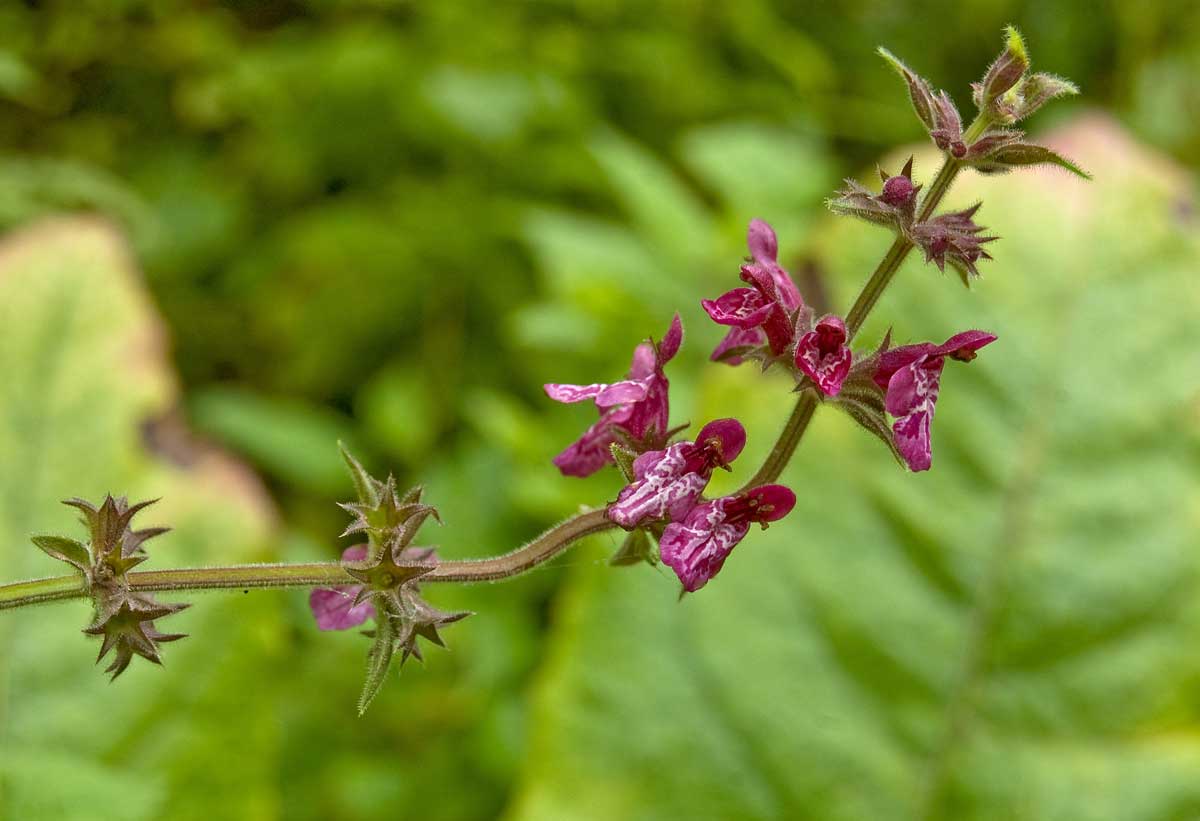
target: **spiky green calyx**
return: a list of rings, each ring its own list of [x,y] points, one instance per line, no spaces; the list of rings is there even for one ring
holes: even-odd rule
[[[126,498],[108,495],[99,506],[78,498],[68,499],[63,503],[80,511],[81,519],[89,534],[88,544],[56,535],[32,536],[33,543],[47,554],[76,568],[83,575],[94,606],[93,622],[83,630],[84,634],[101,637],[102,643],[97,662],[114,652],[114,660],[106,670],[114,679],[126,670],[135,654],[156,664],[162,664],[159,644],[184,638],[183,634],[162,633],[154,622],[187,608],[185,603],[162,604],[148,593],[130,591],[127,573],[148,558],[144,548],[145,541],[168,531],[164,526],[133,530],[133,516],[158,500],[146,501],[131,505]]]

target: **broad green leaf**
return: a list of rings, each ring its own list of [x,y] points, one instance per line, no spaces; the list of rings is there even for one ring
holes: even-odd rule
[[[198,394],[190,405],[196,425],[205,432],[218,437],[252,458],[267,471],[316,492],[337,493],[345,488],[345,466],[336,449],[336,441],[349,438],[350,421],[331,411],[298,400],[260,396],[242,390],[214,388]]]
[[[460,129],[478,139],[488,141],[511,139],[518,135],[539,102],[537,89],[529,80],[518,75],[470,72],[457,67],[448,66],[434,72],[426,82],[425,93],[436,108],[450,121]]]
[[[837,180],[828,157],[818,141],[802,138],[792,131],[750,123],[723,123],[690,131],[682,140],[681,151],[684,162],[702,181],[720,195],[727,210],[736,220],[739,241],[744,241],[746,224],[753,215],[770,221],[785,245],[783,251],[785,261],[790,258],[790,249],[799,245],[800,235],[824,209],[817,208]]]
[[[694,192],[679,179],[672,169],[645,147],[615,132],[603,132],[592,141],[592,151],[629,215],[631,222],[645,237],[650,252],[656,260],[663,260],[673,267],[684,268],[707,260],[713,234],[710,217]]]
[[[380,369],[359,391],[356,404],[357,414],[368,433],[396,459],[405,464],[418,464],[426,459],[445,421],[446,409],[442,407],[437,396],[432,395],[422,372],[415,367],[398,364]]]
[[[985,199],[980,219],[1003,236],[973,293],[911,257],[858,340],[868,350],[894,325],[894,343],[943,338],[969,327],[992,329],[1000,338],[971,364],[947,363],[934,427],[934,469],[919,476],[898,470],[887,450],[842,415],[822,408],[783,479],[798,491],[798,506],[787,520],[748,537],[708,587],[676,604],[677,583],[668,571],[601,572],[582,562],[556,613],[556,634],[535,701],[533,747],[513,821],[611,819],[1122,819],[1192,818],[1200,812],[1200,544],[1196,539],[1200,491],[1200,290],[1196,281],[1200,244],[1185,218],[1189,182],[1105,121],[1085,120],[1049,143],[1098,171],[1094,184],[1028,169],[999,179],[965,175],[949,206]],[[752,447],[763,448],[780,425],[781,382],[713,371],[693,419],[735,414],[746,420]],[[889,238],[850,221],[831,222],[821,236],[840,305],[847,305]],[[754,467],[749,447],[734,482]]]
[[[52,535],[33,536],[31,541],[46,554],[58,560],[69,564],[80,570],[87,570],[91,564],[91,558],[87,547],[78,540]]]
[[[274,514],[260,484],[246,469],[193,440],[169,414],[179,399],[167,360],[163,328],[149,304],[124,246],[110,227],[93,219],[45,221],[6,238],[0,248],[0,448],[5,467],[0,480],[0,578],[63,574],[65,568],[28,543],[31,532],[83,536],[72,512],[58,501],[76,495],[98,500],[108,491],[143,498],[162,495],[162,503],[140,514],[137,525],[171,524],[174,531],[148,544],[151,567],[255,560],[271,533]],[[232,607],[197,607],[163,622],[163,629],[191,634],[191,638],[164,647],[164,669],[137,663],[114,685],[92,665],[99,645],[79,633],[89,620],[89,606],[81,601],[3,613],[0,623],[0,797],[0,817],[123,820],[194,817],[207,802],[207,812],[232,817],[258,817],[278,800],[267,777],[279,738],[270,690],[260,686],[272,673],[222,662],[232,655],[262,655],[280,625],[265,599],[238,598]],[[194,766],[219,750],[223,767]]]

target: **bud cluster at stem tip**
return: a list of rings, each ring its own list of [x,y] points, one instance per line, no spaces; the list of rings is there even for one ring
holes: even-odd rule
[[[962,119],[948,92],[934,90],[931,84],[886,49],[880,48],[879,53],[897,72],[905,82],[914,111],[936,146],[955,160],[985,173],[997,173],[1021,166],[1043,164],[1057,165],[1083,177],[1088,175],[1074,163],[1050,149],[1026,142],[1024,133],[1011,126],[1031,115],[1052,99],[1078,94],[1078,88],[1068,81],[1050,74],[1030,72],[1030,60],[1024,41],[1014,26],[1005,29],[1005,47],[993,61],[981,81],[972,84],[973,100],[979,113],[974,128],[964,130]]]

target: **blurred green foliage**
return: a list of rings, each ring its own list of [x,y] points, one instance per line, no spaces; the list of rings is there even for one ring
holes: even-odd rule
[[[981,73],[1009,21],[1025,29],[1036,66],[1079,81],[1085,97],[1039,116],[1035,127],[1095,105],[1189,168],[1200,164],[1200,11],[1195,3],[879,2],[519,2],[32,0],[0,4],[0,227],[63,211],[102,212],[128,235],[153,302],[164,316],[182,391],[163,362],[127,374],[111,350],[129,327],[155,327],[153,309],[109,246],[84,224],[42,236],[39,261],[10,265],[0,343],[5,372],[0,564],[4,577],[53,571],[24,538],[71,520],[57,498],[109,491],[168,497],[156,514],[179,528],[155,547],[155,563],[333,557],[343,518],[331,501],[349,497],[334,440],[350,440],[370,467],[426,483],[448,526],[422,534],[454,557],[504,551],[576,507],[614,495],[614,477],[564,481],[547,461],[591,419],[591,411],[550,406],[539,384],[619,376],[634,345],[682,311],[689,339],[671,370],[676,421],[739,413],[752,420],[746,466],[764,451],[790,400],[783,385],[767,399],[750,370],[701,368],[717,337],[696,303],[730,285],[750,216],[771,219],[808,301],[843,308],[887,238],[832,223],[820,206],[836,182],[920,133],[895,78],[871,52],[882,42],[967,105],[967,82]],[[561,566],[504,585],[435,591],[435,604],[481,612],[446,634],[453,648],[386,689],[364,722],[351,720],[366,642],[353,635],[317,636],[298,592],[203,598],[179,619],[195,637],[167,649],[167,670],[134,669],[112,689],[88,664],[81,606],[29,610],[0,617],[0,816],[95,819],[119,789],[133,792],[118,818],[405,818],[568,817],[564,795],[581,815],[678,818],[681,805],[715,817],[878,817],[876,801],[907,804],[914,752],[925,751],[962,643],[963,618],[995,540],[996,506],[1012,488],[1010,440],[1042,400],[1011,388],[1073,378],[1068,416],[1112,433],[1087,400],[1102,393],[1128,436],[1096,453],[1051,429],[1057,490],[1042,515],[1054,528],[1022,556],[1040,563],[1015,607],[1039,653],[1091,639],[1078,618],[1118,634],[1143,604],[1148,638],[1178,655],[1174,667],[1152,653],[1115,661],[1119,673],[1157,680],[1144,715],[1121,714],[1100,732],[1090,718],[1122,703],[1120,681],[1106,701],[1060,671],[1001,690],[973,758],[1012,757],[1021,711],[1067,725],[1060,750],[1023,747],[1012,766],[1028,784],[1071,769],[1104,781],[1126,759],[1114,736],[1195,722],[1185,594],[1148,605],[1172,571],[1187,591],[1195,560],[1179,551],[1180,530],[1151,546],[1153,572],[1138,578],[1137,535],[1108,525],[1141,521],[1151,502],[1119,505],[1123,479],[1090,491],[1085,482],[1118,470],[1177,502],[1183,480],[1150,428],[1171,424],[1192,437],[1174,459],[1196,459],[1195,417],[1151,390],[1189,370],[1141,369],[1132,390],[1094,361],[1083,374],[1059,374],[1034,341],[1058,333],[1045,301],[1075,299],[1085,273],[1104,284],[1055,345],[1090,345],[1170,281],[1196,250],[1163,236],[1188,221],[1182,202],[1102,182],[1082,195],[1066,184],[1022,209],[989,194],[983,221],[1009,238],[976,296],[911,264],[885,309],[905,312],[904,337],[946,336],[947,324],[995,327],[1005,342],[970,368],[951,369],[929,480],[898,474],[875,445],[823,416],[788,480],[848,450],[826,482],[848,498],[818,499],[737,557],[726,583],[676,609],[668,579],[601,567],[614,538],[559,563],[574,566],[565,595]],[[282,511],[242,509],[261,492],[252,478],[180,467],[178,412],[259,469]],[[993,770],[951,761],[944,779],[945,817],[1002,817],[1008,794]],[[1120,818],[1187,817],[1194,748],[1180,741],[1178,770],[1149,757],[1178,813],[1139,804]],[[1056,617],[1044,586],[1072,585],[1094,537],[1105,559]],[[1073,222],[1039,218],[1063,195],[1119,203]],[[743,629],[730,617],[759,595],[779,605]],[[1025,817],[1092,817],[1047,809],[1064,795],[1047,785]],[[716,664],[679,697],[655,689],[697,676],[693,654]],[[793,587],[760,591],[754,578],[778,576],[771,559],[782,557]],[[913,567],[935,579],[950,603],[910,588]],[[1127,178],[1121,157],[1097,152],[1096,176]],[[1084,247],[1107,235],[1085,264],[1061,249],[1063,232]],[[1148,346],[1163,330],[1133,325],[1116,338]],[[673,757],[701,756],[692,793]],[[1112,759],[1092,758],[1087,732],[1115,748]],[[123,725],[106,734],[86,730],[95,714]],[[755,711],[791,698],[785,722]],[[41,778],[57,766],[62,790],[46,794]],[[529,715],[529,682],[541,670],[536,709]],[[1137,291],[1142,263],[1159,273]]]

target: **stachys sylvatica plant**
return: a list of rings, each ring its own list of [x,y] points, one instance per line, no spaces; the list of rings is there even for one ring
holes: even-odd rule
[[[439,610],[423,597],[436,584],[510,579],[555,557],[589,534],[619,528],[628,534],[611,564],[663,563],[678,576],[684,593],[694,593],[713,580],[755,523],[764,527],[787,516],[797,501],[793,491],[777,482],[819,405],[840,409],[887,446],[901,465],[915,472],[931,469],[935,407],[947,362],[968,363],[997,338],[985,330],[946,328],[946,340],[892,346],[892,333],[864,351],[852,348],[856,333],[914,247],[942,271],[949,265],[968,288],[995,237],[974,222],[980,206],[940,213],[937,207],[962,169],[988,174],[1048,163],[1086,177],[1073,162],[1027,140],[1016,124],[1056,97],[1077,93],[1074,84],[1050,74],[1031,73],[1024,43],[1015,29],[1008,28],[1003,50],[972,89],[977,115],[965,128],[955,103],[883,48],[879,52],[903,79],[915,112],[943,156],[941,167],[927,183],[919,183],[911,158],[894,176],[882,171],[879,191],[851,179],[827,201],[833,212],[862,218],[894,233],[895,239],[846,314],[817,316],[779,260],[776,233],[764,220],[750,219],[747,237],[749,255],[738,268],[741,284],[720,295],[695,295],[712,321],[728,329],[712,351],[711,360],[731,367],[751,361],[792,374],[798,401],[763,464],[735,493],[711,499],[704,492],[716,469],[733,470],[748,435],[738,419],[713,419],[690,436],[670,423],[668,367],[684,341],[679,315],[667,322],[664,334],[638,345],[624,379],[587,385],[545,384],[546,394],[558,403],[594,402],[599,418],[552,461],[565,476],[586,476],[613,465],[626,480],[616,499],[565,520],[522,547],[491,559],[441,560],[433,549],[413,544],[423,523],[439,516],[418,487],[405,491],[370,475],[343,449],[358,498],[342,506],[353,519],[343,535],[361,534],[363,543],[346,550],[338,562],[144,570],[147,542],[167,528],[134,529],[133,518],[150,504],[109,496],[97,504],[71,498],[87,529],[86,541],[55,535],[33,536],[34,545],[71,567],[70,574],[0,585],[0,609],[87,596],[95,612],[84,632],[100,640],[99,656],[115,679],[136,656],[160,664],[161,645],[184,637],[158,627],[187,604],[159,602],[156,593],[219,588],[306,587],[318,629],[343,630],[369,624],[366,681],[358,707],[363,712],[379,690],[394,659],[422,658],[422,643],[443,644],[442,630],[470,614]],[[902,316],[893,329],[904,334]]]

